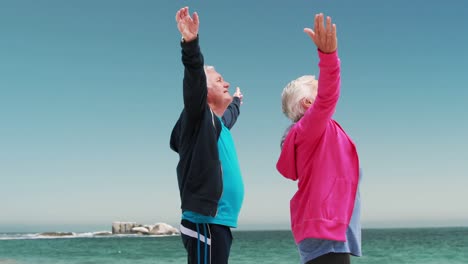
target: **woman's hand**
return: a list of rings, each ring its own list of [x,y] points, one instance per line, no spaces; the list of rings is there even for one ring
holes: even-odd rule
[[[304,29],[304,32],[310,36],[310,37],[316,45],[319,50],[324,53],[331,53],[335,52],[337,48],[336,25],[331,23],[331,17],[327,17],[325,28],[324,25],[324,17],[322,13],[315,15],[314,30],[307,28]]]

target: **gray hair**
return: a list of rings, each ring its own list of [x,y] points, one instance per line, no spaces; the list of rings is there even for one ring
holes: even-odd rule
[[[282,98],[282,110],[285,115],[295,123],[301,119],[304,114],[306,110],[301,104],[301,100],[305,98],[309,99],[312,101],[314,101],[317,94],[317,81],[313,75],[306,75],[296,79],[292,81],[284,88],[281,96]]]
[[[204,70],[207,82],[207,89],[209,89],[208,82],[208,75],[207,71],[210,70],[215,70],[214,66],[208,65],[204,65]]]
[[[205,74],[207,70],[215,70],[215,67],[210,65],[204,65],[204,68]]]

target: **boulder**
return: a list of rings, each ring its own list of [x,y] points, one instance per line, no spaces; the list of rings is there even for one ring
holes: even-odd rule
[[[113,222],[112,225],[112,234],[130,234],[133,232],[131,231],[137,224],[134,222]]]
[[[149,234],[149,230],[147,228],[143,227],[135,227],[131,229],[132,234],[133,233],[142,234]]]
[[[156,223],[151,229],[149,232],[149,234],[154,235],[170,235],[179,234],[179,231],[175,228],[167,224],[163,223]]]

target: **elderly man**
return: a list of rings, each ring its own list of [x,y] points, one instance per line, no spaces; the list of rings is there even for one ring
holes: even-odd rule
[[[238,216],[243,202],[244,192],[242,177],[233,140],[230,131],[237,119],[243,95],[238,87],[232,97],[228,91],[229,85],[217,71],[211,66],[205,66],[203,57],[199,45],[198,31],[199,27],[199,18],[197,12],[190,16],[188,7],[183,7],[176,14],[176,23],[181,34],[182,60],[185,67],[183,85],[183,92],[184,108],[172,131],[170,142],[171,149],[179,154],[179,162],[177,166],[177,174],[181,200],[182,218],[180,229],[184,246],[188,254],[188,263],[228,263],[229,256],[232,239],[231,228],[237,227]]]

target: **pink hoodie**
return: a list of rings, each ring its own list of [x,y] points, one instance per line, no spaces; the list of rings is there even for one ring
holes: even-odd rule
[[[338,123],[332,119],[339,96],[340,84],[340,63],[337,52],[327,54],[319,52],[320,63],[319,61],[320,74],[318,84],[318,94],[313,104],[304,115],[290,130],[285,140],[277,165],[277,170],[285,177],[292,180],[298,180],[298,190],[290,202],[290,208],[292,229],[296,244],[307,238],[313,238],[340,241],[346,241],[346,231],[352,214],[359,178],[359,161],[355,145]]]

